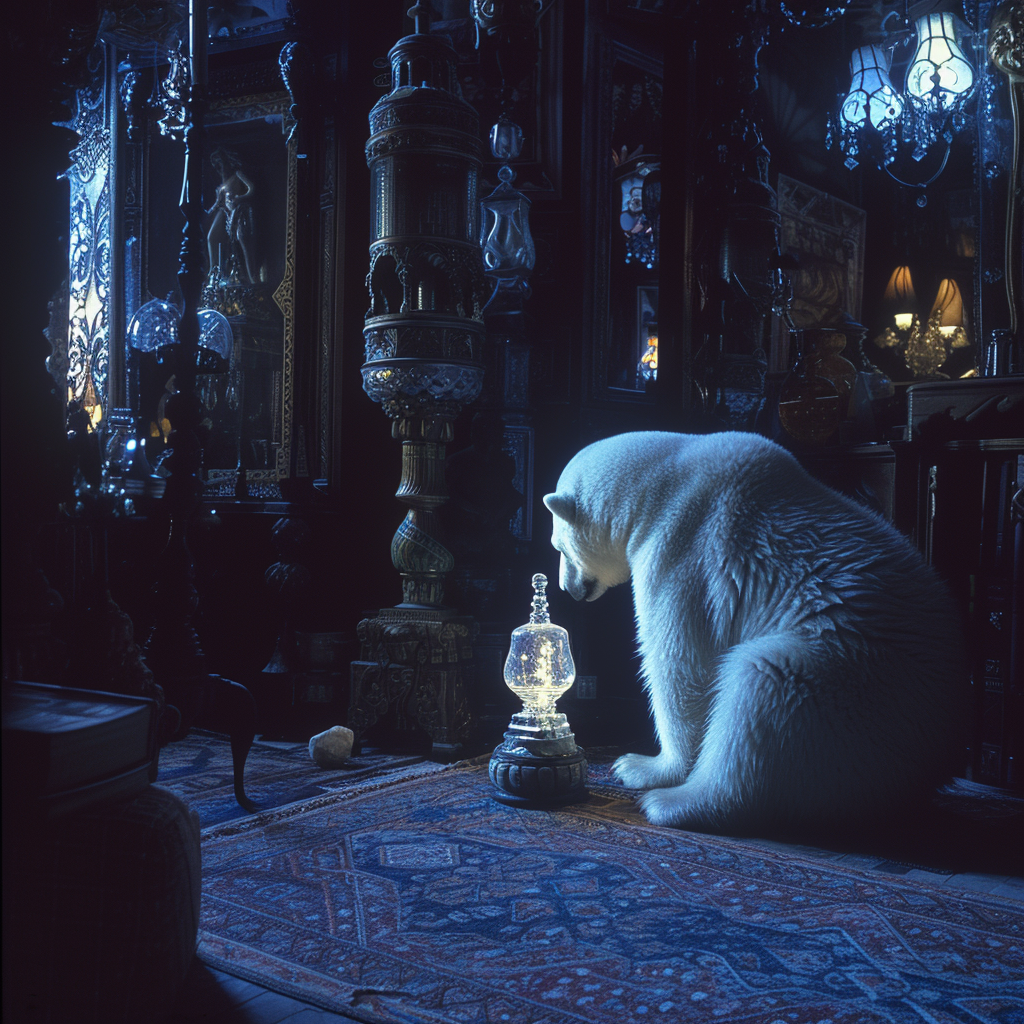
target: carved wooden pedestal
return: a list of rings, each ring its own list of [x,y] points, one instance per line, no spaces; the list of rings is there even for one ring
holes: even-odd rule
[[[407,730],[419,725],[432,739],[432,757],[448,761],[460,755],[471,722],[465,693],[465,671],[472,658],[472,644],[479,627],[471,617],[458,615],[453,609],[385,608],[375,618],[362,620],[356,629],[361,643],[361,659],[351,663],[351,691],[348,724],[357,740],[388,711],[394,712],[396,729]]]
[[[585,801],[588,796],[586,785],[588,767],[584,750],[577,748],[571,753],[552,756],[538,756],[527,753],[517,754],[506,750],[503,743],[495,749],[488,767],[489,778],[495,787],[494,799],[513,806],[534,807],[550,807]]]
[[[432,737],[434,757],[454,758],[470,727],[464,679],[477,624],[444,605],[446,579],[456,565],[436,512],[449,500],[445,479],[445,449],[453,439],[453,423],[462,408],[480,395],[483,377],[483,306],[488,293],[479,243],[477,182],[480,164],[478,115],[458,89],[458,54],[429,27],[429,5],[418,3],[412,10],[417,31],[399,41],[390,53],[391,89],[372,108],[366,153],[371,175],[370,305],[364,327],[366,361],[361,369],[364,389],[392,421],[392,435],[402,442],[402,477],[396,497],[408,510],[391,543],[392,562],[402,577],[402,603],[358,624],[363,656],[351,665],[350,727],[357,739],[388,710],[396,715],[398,728],[421,727]]]

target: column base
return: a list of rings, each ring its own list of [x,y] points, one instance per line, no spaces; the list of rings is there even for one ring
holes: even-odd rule
[[[420,727],[432,740],[432,758],[443,761],[460,759],[462,744],[470,732],[471,720],[463,677],[472,660],[472,640],[480,626],[469,616],[459,616],[453,609],[399,608],[381,609],[377,617],[360,621],[357,631],[361,641],[361,658],[350,665],[350,705],[347,725],[354,733],[358,743],[373,724],[390,710],[398,730]]]

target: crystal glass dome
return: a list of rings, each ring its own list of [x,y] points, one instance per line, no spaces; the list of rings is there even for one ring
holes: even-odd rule
[[[127,332],[129,346],[141,351],[151,352],[163,347],[178,344],[178,329],[181,314],[177,307],[165,300],[153,299],[140,307],[130,321]]]
[[[522,701],[527,712],[539,715],[551,714],[559,697],[570,688],[575,678],[575,667],[570,650],[568,633],[565,629],[550,622],[546,593],[547,579],[544,574],[535,574],[532,579],[534,590],[530,621],[514,630],[504,670],[504,678],[507,685]]]
[[[153,299],[140,307],[130,321],[127,332],[129,345],[139,351],[150,352],[178,343],[181,312],[173,303],[165,300]],[[217,310],[206,308],[198,311],[199,333],[199,345],[226,359],[230,359],[233,343],[233,336],[230,324],[226,317]]]
[[[198,310],[199,332],[199,345],[216,353],[226,359],[230,358],[233,345],[233,336],[230,324],[226,317],[218,311],[210,308]]]

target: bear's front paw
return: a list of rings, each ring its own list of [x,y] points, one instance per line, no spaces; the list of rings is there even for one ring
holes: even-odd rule
[[[684,765],[675,759],[669,758],[663,753],[656,756],[648,756],[636,754],[625,754],[613,764],[613,773],[627,788],[650,789],[679,785],[684,779],[686,774]]]
[[[658,789],[646,793],[641,797],[639,802],[642,810],[649,823],[661,826],[677,826],[687,823],[688,819],[689,802],[682,798],[679,789]]]

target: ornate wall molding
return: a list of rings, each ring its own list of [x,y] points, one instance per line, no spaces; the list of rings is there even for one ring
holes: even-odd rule
[[[111,169],[112,143],[111,106],[107,92],[109,75],[108,55],[103,45],[97,45],[89,59],[90,83],[76,92],[73,116],[62,125],[78,133],[81,141],[70,154],[71,164],[65,175],[70,187],[69,270],[67,336],[52,342],[67,346],[67,397],[82,404],[94,425],[107,413],[109,390],[111,299]]]
[[[292,427],[294,414],[295,368],[295,275],[297,200],[297,144],[294,139],[288,144],[286,208],[287,206],[284,275],[272,297],[283,315],[283,365],[281,395],[281,444],[277,454],[277,472],[279,479],[291,476]]]

